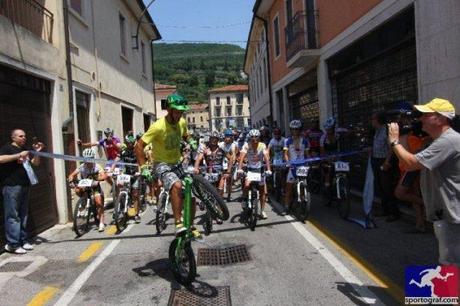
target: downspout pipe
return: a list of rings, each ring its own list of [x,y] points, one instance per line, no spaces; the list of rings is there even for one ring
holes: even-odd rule
[[[270,115],[269,122],[270,120],[270,125],[273,125],[273,103],[272,90],[271,73],[271,69],[270,62],[271,64],[270,57],[270,48],[268,32],[268,21],[265,19],[261,17],[256,14],[254,14],[255,18],[256,18],[262,21],[264,26],[265,32],[266,49],[267,63],[268,80],[269,94],[269,101]]]
[[[63,0],[63,16],[64,26],[66,66],[67,74],[68,97],[69,117],[63,121],[61,129],[63,140],[64,150],[64,154],[71,155],[75,155],[76,151],[75,140],[74,120],[75,116],[74,111],[73,84],[72,69],[70,53],[70,40],[69,17],[69,9],[67,0]],[[72,195],[69,187],[67,190],[67,219],[72,221]],[[66,178],[76,166],[75,162],[65,162],[65,168]]]

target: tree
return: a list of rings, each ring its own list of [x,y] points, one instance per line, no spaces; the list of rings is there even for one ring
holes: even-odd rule
[[[208,88],[212,88],[214,86],[215,80],[215,75],[214,71],[210,70],[206,72],[205,80],[205,84],[206,84]]]

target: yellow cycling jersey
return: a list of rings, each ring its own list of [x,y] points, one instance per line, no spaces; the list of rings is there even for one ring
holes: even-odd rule
[[[155,162],[162,162],[170,164],[175,164],[180,161],[181,156],[180,147],[180,143],[183,138],[187,136],[188,132],[187,128],[187,124],[184,118],[181,118],[175,126],[168,123],[165,117],[163,117],[152,124],[146,133],[141,138],[144,143],[148,144],[152,144],[152,156]]]

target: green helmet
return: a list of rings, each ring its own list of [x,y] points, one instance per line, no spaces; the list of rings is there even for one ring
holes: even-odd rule
[[[172,94],[167,97],[168,107],[181,111],[186,111],[190,109],[188,105],[188,101],[182,96],[178,94]]]
[[[128,143],[133,143],[137,140],[136,139],[132,134],[129,134],[125,136],[125,142]]]

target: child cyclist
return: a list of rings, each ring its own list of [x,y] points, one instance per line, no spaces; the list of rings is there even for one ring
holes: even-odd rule
[[[100,223],[98,228],[99,232],[103,232],[105,228],[104,219],[104,200],[103,193],[100,186],[99,182],[106,180],[107,175],[103,168],[99,165],[93,162],[89,161],[83,163],[73,172],[68,176],[68,182],[74,181],[77,175],[80,174],[81,179],[92,179],[98,183],[93,187],[94,194],[94,198],[97,210],[97,216]],[[91,148],[86,148],[83,152],[83,157],[90,159],[95,159],[95,151]],[[76,194],[80,197],[83,195],[83,188],[75,187]]]

